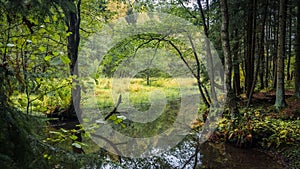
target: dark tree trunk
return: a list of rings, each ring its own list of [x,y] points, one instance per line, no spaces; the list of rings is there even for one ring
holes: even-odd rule
[[[146,75],[146,82],[147,86],[150,86],[150,70],[148,68]]]
[[[289,35],[288,37],[289,41],[288,46],[288,56],[287,71],[287,80],[291,80],[291,73],[290,69],[291,65],[292,47],[292,14],[291,16],[292,11],[292,7],[290,7],[289,10]]]
[[[76,11],[71,10],[66,13],[66,18],[68,30],[68,32],[72,32],[71,33],[68,37],[68,56],[71,61],[70,66],[70,73],[72,76],[75,75],[78,77],[78,67],[77,63],[78,55],[78,50],[80,39],[80,35],[79,31],[80,27],[80,10],[81,0],[78,0],[78,3],[74,6],[76,6]],[[71,128],[75,129],[79,129],[77,124],[80,124],[79,119],[81,119],[81,115],[80,102],[81,97],[80,90],[81,90],[77,79],[73,79],[72,82],[76,86],[72,88],[72,98],[69,107],[67,111],[67,116],[68,120],[73,121],[73,122],[69,124],[72,124]],[[75,147],[74,145],[73,147],[73,151],[79,153],[83,153],[83,150]],[[76,135],[79,139],[75,140],[81,142],[82,140],[81,133],[77,133]]]
[[[266,55],[265,57],[264,52],[261,59],[261,62],[259,66],[260,66],[259,76],[260,82],[260,88],[261,90],[265,88],[264,78],[265,78],[264,74],[265,70],[266,66],[265,68],[266,62],[265,64],[266,60]],[[263,53],[265,50],[266,49],[262,49]],[[260,48],[259,52],[261,50]]]
[[[285,50],[285,46],[286,38],[285,40],[286,30],[286,13],[287,5],[286,7],[287,0],[280,0],[279,20],[279,34],[278,41],[279,39],[278,46],[277,65],[277,76],[276,95],[275,108],[278,109],[286,107],[285,97],[284,82],[284,64]]]
[[[250,106],[251,100],[254,90],[258,76],[258,74],[260,71],[259,69],[261,65],[261,61],[264,57],[264,38],[265,36],[264,31],[265,25],[267,14],[268,4],[268,0],[266,0],[265,5],[264,11],[265,11],[263,18],[262,24],[261,27],[261,31],[260,44],[258,56],[259,55],[257,62],[256,69],[256,70],[252,86],[249,94],[247,106]],[[261,78],[262,80],[262,85],[263,83],[263,78]]]
[[[265,88],[268,88],[270,79],[271,72],[270,74],[271,66],[271,58],[270,60],[271,56],[270,53],[272,44],[271,43],[272,38],[271,33],[272,35],[272,29],[270,24],[266,24],[267,27],[266,32],[267,41],[266,50],[266,63],[265,67],[266,65],[265,78]],[[267,19],[271,20],[271,14],[270,17]]]
[[[272,51],[274,51],[270,54],[272,54],[273,62],[273,71],[272,69],[273,77],[273,81],[272,88],[275,89],[276,89],[277,81],[277,62],[278,48],[279,36],[278,38],[279,32],[279,28],[275,27],[274,28],[274,29],[272,33],[272,35],[274,40]],[[276,18],[278,17],[276,16],[279,16],[279,12],[278,11],[275,15],[274,13],[274,21],[272,21],[276,23],[276,20],[280,20]]]
[[[210,23],[209,10],[210,9],[209,2],[211,0],[206,0],[206,17],[207,15],[206,19],[207,17],[206,22],[207,28],[209,31]]]
[[[297,15],[297,25],[296,42],[295,48],[296,54],[295,71],[295,96],[298,98],[300,98],[300,1],[297,1],[297,9],[298,7]]]
[[[272,63],[273,67],[272,72],[273,76],[272,83],[272,88],[275,89],[276,89],[277,81],[277,55],[276,57],[277,53],[278,52],[273,52],[273,61],[272,59],[273,65]],[[273,48],[273,50],[276,50],[276,48]]]
[[[264,87],[267,88],[268,88],[269,84],[269,72],[270,68],[269,64],[270,66],[269,61],[269,57],[270,57],[269,53],[270,47],[269,49],[269,44],[267,44],[266,54],[266,58],[265,67],[266,65],[265,74],[265,82],[263,83],[265,83]]]
[[[233,87],[235,95],[237,96],[241,94],[240,78],[239,59],[239,41],[237,38],[234,44],[233,51],[233,69],[234,73],[233,82]],[[236,38],[237,36],[238,38],[238,32],[237,28],[234,32]]]
[[[245,61],[246,73],[245,81],[246,93],[246,94],[248,98],[251,90],[251,88],[254,78],[254,60],[255,48],[256,34],[255,29],[256,31],[256,8],[257,0],[249,0],[249,6],[247,22],[247,46],[247,53]]]
[[[265,63],[269,60],[267,59],[268,55],[265,56],[265,51],[266,47],[265,42],[266,37],[265,39],[266,20],[268,15],[268,12],[269,0],[266,0],[265,3],[265,7],[263,11],[264,12],[263,17],[263,21],[261,29],[261,38],[260,36],[261,41],[259,49],[259,55],[262,55],[262,58],[260,66],[261,67],[260,72],[260,89],[264,89],[265,87],[265,82],[264,78],[265,78],[264,74],[267,66],[269,64]]]

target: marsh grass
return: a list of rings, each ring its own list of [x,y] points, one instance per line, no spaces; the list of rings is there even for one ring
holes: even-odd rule
[[[151,84],[147,85],[146,79],[136,78],[130,79],[126,78],[122,79],[118,79],[115,81],[109,78],[101,78],[97,81],[99,82],[95,89],[94,93],[97,99],[97,102],[100,109],[104,109],[108,107],[113,107],[114,103],[112,95],[113,90],[116,93],[121,93],[125,92],[129,94],[131,104],[139,108],[145,109],[145,105],[149,106],[151,102],[149,99],[152,92],[158,92],[164,94],[168,101],[174,100],[180,98],[181,93],[180,93],[182,89],[193,92],[197,91],[196,86],[196,81],[191,78],[172,79],[172,78],[151,78]]]

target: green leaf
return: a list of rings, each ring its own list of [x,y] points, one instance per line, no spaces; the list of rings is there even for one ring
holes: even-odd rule
[[[67,131],[69,130],[66,130],[62,128],[61,127],[61,131],[65,133],[69,132]]]
[[[43,46],[41,46],[38,48],[41,52],[45,52],[46,50],[47,49]]]
[[[59,52],[55,52],[55,50],[52,54],[55,56],[58,56],[59,54]]]
[[[63,55],[63,56],[60,57],[62,62],[65,64],[69,64],[71,61],[68,57]]]
[[[120,118],[118,118],[115,120],[115,124],[120,124],[123,120]]]
[[[126,125],[122,123],[121,122],[121,126],[124,128],[126,128]]]
[[[52,37],[54,39],[59,40],[61,36],[57,34],[53,34]]]
[[[47,154],[45,154],[42,156],[46,159],[50,160],[51,159],[51,155]]]
[[[53,57],[48,55],[44,57],[45,62],[46,61],[50,61],[52,58]]]
[[[49,17],[46,17],[44,20],[44,22],[49,23],[50,21]]]
[[[117,120],[117,116],[115,115],[113,115],[109,117],[109,119],[114,121]]]
[[[50,134],[61,134],[59,132],[53,131],[49,131]]]
[[[69,136],[71,138],[69,139],[76,140],[79,138],[77,136],[73,135]]]
[[[31,40],[33,44],[36,44],[37,43],[37,39],[34,37],[32,37]]]
[[[83,147],[78,143],[74,142],[76,143],[72,143],[72,147],[73,146],[80,149],[81,148]]]
[[[67,32],[66,35],[67,38],[69,36],[73,33],[71,32]]]
[[[55,23],[58,19],[55,14],[54,16],[53,14],[52,18]]]

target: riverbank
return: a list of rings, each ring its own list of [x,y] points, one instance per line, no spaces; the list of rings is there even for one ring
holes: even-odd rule
[[[243,108],[247,102],[246,98],[241,97],[239,102],[240,110],[239,114],[234,118],[229,114],[225,113],[223,118],[220,122],[216,131],[210,139],[213,142],[226,142],[234,146],[242,148],[255,148],[258,150],[263,152],[281,164],[286,168],[293,169],[300,168],[300,161],[299,163],[300,155],[300,100],[294,97],[291,91],[286,91],[286,101],[288,106],[280,111],[276,111],[273,106],[275,101],[275,94],[275,91],[254,93],[251,107]]]

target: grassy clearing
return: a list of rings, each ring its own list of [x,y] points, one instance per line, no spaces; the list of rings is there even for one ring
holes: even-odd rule
[[[171,79],[173,78],[153,78],[150,85],[147,84],[145,79],[137,78],[130,79],[126,78],[122,79],[118,79],[100,78],[98,84],[95,88],[94,94],[95,94],[100,109],[110,107],[114,105],[112,94],[113,90],[116,93],[128,93],[131,104],[135,106],[146,105],[150,104],[149,98],[154,97],[157,91],[160,94],[164,94],[168,101],[174,100],[175,99],[180,98],[180,90],[183,89],[186,91],[197,92],[196,81],[191,78]],[[151,95],[152,92],[152,97]]]
[[[138,78],[125,78],[121,79],[103,78],[99,78],[98,83],[94,88],[94,96],[87,95],[83,89],[82,92],[82,103],[86,107],[94,107],[95,102],[89,102],[87,98],[96,97],[97,104],[100,110],[109,111],[114,106],[113,93],[125,93],[129,94],[130,104],[141,110],[147,110],[151,103],[151,99],[156,99],[156,97],[166,97],[167,102],[180,98],[181,90],[184,90],[184,93],[196,93],[197,91],[196,81],[191,78],[174,79],[170,78],[151,78],[151,84],[147,85],[146,79]],[[45,92],[38,95],[32,92],[29,99],[29,110],[32,115],[35,114],[37,115],[51,113],[56,108],[66,108],[70,102],[71,92],[71,87],[67,85],[68,81],[64,80],[55,79],[48,85],[44,85],[38,90],[42,90]],[[25,112],[28,101],[27,96],[23,93],[15,93],[11,98],[12,103],[21,110]],[[58,88],[57,86],[65,86],[67,87]]]

